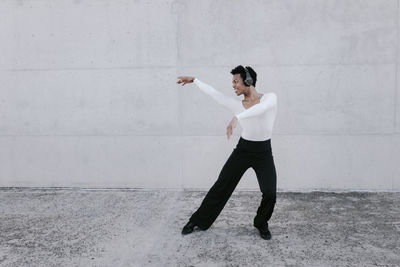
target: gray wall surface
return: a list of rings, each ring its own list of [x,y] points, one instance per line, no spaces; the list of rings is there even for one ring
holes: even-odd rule
[[[5,0],[0,2],[0,186],[58,186],[168,188],[209,188],[217,178],[220,170],[239,139],[241,127],[236,128],[234,137],[228,141],[225,134],[226,127],[234,115],[198,89],[194,84],[178,86],[176,77],[182,75],[195,76],[227,95],[235,97],[232,87],[230,70],[238,65],[252,66],[258,74],[257,89],[260,93],[275,92],[278,97],[278,111],[271,143],[277,172],[278,190],[400,190],[400,131],[399,52],[399,0],[377,0],[217,1],[213,0],[197,1],[170,0],[164,1],[95,1]],[[249,168],[238,185],[238,189],[259,189],[254,170]]]

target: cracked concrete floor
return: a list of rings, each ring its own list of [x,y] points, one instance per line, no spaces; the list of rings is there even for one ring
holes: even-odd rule
[[[400,192],[348,192],[344,193],[322,192],[299,193],[295,192],[278,192],[274,213],[269,222],[272,240],[262,240],[251,223],[262,195],[257,191],[235,191],[218,218],[207,231],[196,230],[191,234],[182,236],[181,229],[201,202],[207,191],[137,190],[111,189],[0,188],[0,266],[189,266],[400,266]]]

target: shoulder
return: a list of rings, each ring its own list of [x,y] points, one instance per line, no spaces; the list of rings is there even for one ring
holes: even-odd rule
[[[269,93],[264,93],[263,100],[269,100],[267,99],[277,100],[277,94],[274,92],[267,92]]]

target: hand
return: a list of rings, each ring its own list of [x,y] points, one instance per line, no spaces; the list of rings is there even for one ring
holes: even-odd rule
[[[183,83],[182,86],[188,83],[192,83],[194,81],[195,77],[185,76],[179,76],[178,79],[180,79],[176,82],[179,84]]]
[[[227,127],[227,137],[228,141],[230,137],[233,133],[233,129],[237,126],[237,117],[235,116],[231,121]]]

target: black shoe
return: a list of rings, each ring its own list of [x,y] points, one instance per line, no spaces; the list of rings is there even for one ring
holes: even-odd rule
[[[272,238],[270,237],[272,237],[270,232],[268,228],[268,224],[266,225],[265,225],[261,227],[254,226],[259,230],[260,235],[263,239],[268,240]]]
[[[184,235],[192,233],[196,224],[190,221],[183,227],[182,232],[183,236]]]

